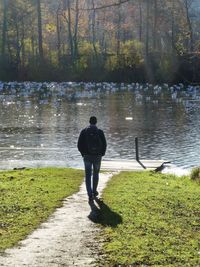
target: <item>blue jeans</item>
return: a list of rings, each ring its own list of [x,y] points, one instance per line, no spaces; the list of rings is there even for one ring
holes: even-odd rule
[[[87,193],[89,197],[91,197],[93,193],[97,192],[97,188],[99,179],[99,174],[101,163],[101,156],[91,155],[86,155],[83,157],[85,168],[85,178]]]

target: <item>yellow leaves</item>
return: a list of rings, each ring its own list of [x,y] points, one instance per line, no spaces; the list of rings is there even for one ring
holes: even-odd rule
[[[45,25],[45,28],[48,33],[55,33],[56,31],[56,25],[53,24],[53,23],[49,23]]]

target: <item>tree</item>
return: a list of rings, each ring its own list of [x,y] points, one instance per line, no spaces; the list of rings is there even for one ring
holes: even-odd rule
[[[38,27],[38,39],[39,55],[40,59],[42,62],[44,58],[43,49],[43,42],[42,27],[42,22],[41,7],[41,0],[36,0],[37,9]]]
[[[193,52],[194,50],[194,43],[193,32],[193,28],[192,21],[190,15],[191,6],[193,2],[193,0],[184,0],[183,2],[185,9],[186,15],[186,19],[188,28],[189,42],[189,52]]]
[[[3,0],[3,25],[2,34],[2,38],[1,53],[4,58],[5,54],[6,44],[7,31],[7,27],[8,21],[7,23],[8,17],[7,19],[8,15],[8,1],[10,0]]]
[[[106,77],[125,77],[128,68],[130,78],[136,67],[132,62],[129,67],[126,63],[132,61],[127,59],[127,47],[131,48],[131,56],[133,60],[140,50],[140,61],[134,60],[142,73],[145,67],[148,73],[147,77],[153,77],[153,74],[164,78],[164,73],[170,72],[171,66],[176,64],[184,56],[188,59],[186,63],[191,65],[189,57],[192,53],[196,59],[200,48],[200,12],[197,12],[200,5],[198,0],[94,0],[17,0],[13,1],[7,0],[0,0],[0,27],[1,31],[0,54],[0,69],[3,77],[11,73],[14,78],[23,79],[27,78],[34,79],[43,79],[38,73],[45,73],[48,78],[58,77],[55,70],[65,79],[69,77],[81,80],[83,72],[87,74],[88,79],[93,78],[95,73],[99,78],[99,72],[106,80]],[[139,42],[141,46],[133,45]]]
[[[149,51],[149,31],[150,15],[150,0],[146,0],[146,30],[145,45],[145,51],[146,57],[148,57]]]
[[[60,64],[61,56],[61,22],[60,17],[61,9],[61,5],[59,4],[57,9],[56,12],[56,21],[57,37],[57,55],[58,61]]]

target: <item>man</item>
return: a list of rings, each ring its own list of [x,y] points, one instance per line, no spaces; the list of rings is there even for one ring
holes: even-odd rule
[[[85,167],[85,179],[87,192],[89,199],[89,201],[92,201],[98,194],[97,188],[99,179],[99,174],[101,163],[102,156],[106,155],[105,154],[107,145],[104,133],[101,129],[98,129],[96,125],[97,121],[96,117],[92,116],[89,121],[90,125],[81,131],[78,141],[78,149],[82,155]]]

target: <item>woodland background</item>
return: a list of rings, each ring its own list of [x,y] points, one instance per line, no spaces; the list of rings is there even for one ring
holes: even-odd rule
[[[75,81],[100,81],[131,82],[174,83],[181,82],[194,84],[200,82],[200,0],[56,0],[0,0],[0,80],[62,81],[66,80]]]

